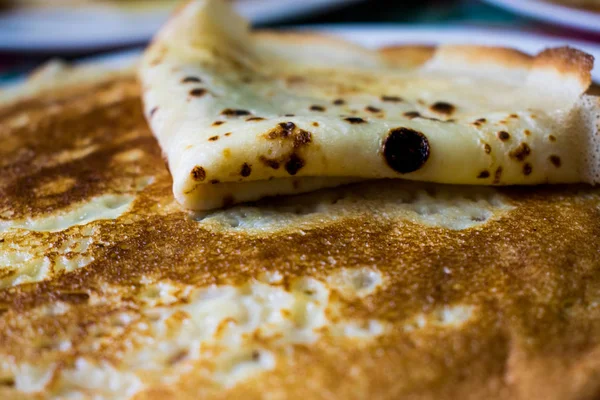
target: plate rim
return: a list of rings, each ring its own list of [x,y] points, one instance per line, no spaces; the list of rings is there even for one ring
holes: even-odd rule
[[[488,3],[513,12],[522,15],[548,23],[552,23],[557,25],[576,28],[581,30],[600,33],[600,13],[595,13],[563,5],[537,0],[481,0]]]

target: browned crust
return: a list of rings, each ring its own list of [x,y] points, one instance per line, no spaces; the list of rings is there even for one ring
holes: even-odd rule
[[[586,85],[591,85],[591,71],[594,65],[594,57],[582,51],[569,47],[559,47],[545,50],[537,55],[533,61],[533,69],[552,69],[562,75],[573,76]]]
[[[436,47],[432,46],[408,45],[403,45],[401,46],[396,46],[386,47],[379,50],[386,61],[392,65],[406,68],[417,67],[427,62],[435,53]]]

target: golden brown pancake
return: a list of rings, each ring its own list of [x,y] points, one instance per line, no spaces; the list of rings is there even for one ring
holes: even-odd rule
[[[293,399],[593,399],[600,396],[600,191],[586,185],[495,189],[384,181],[358,184],[291,198],[277,198],[194,216],[180,209],[172,197],[170,175],[141,112],[140,89],[133,75],[123,74],[63,85],[59,81],[4,103],[0,112],[0,398],[23,399],[51,398],[218,399],[256,398]]]

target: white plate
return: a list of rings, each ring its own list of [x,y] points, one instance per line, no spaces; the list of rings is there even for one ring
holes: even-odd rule
[[[540,0],[483,0],[522,15],[530,17],[550,23],[576,28],[583,30],[600,33],[600,13],[591,12],[561,5],[551,3]]]
[[[120,46],[147,41],[164,22],[170,13],[170,7],[157,7],[153,9],[142,9],[136,10],[107,6],[90,6],[78,8],[57,7],[53,8],[16,10],[0,13],[0,51],[35,51],[54,52],[77,51]],[[235,7],[255,24],[271,23],[277,21],[308,15],[351,4],[361,0],[238,0]],[[174,5],[179,1],[173,0]]]
[[[439,26],[434,25],[415,27],[407,27],[395,25],[345,24],[341,25],[327,25],[291,28],[298,30],[309,30],[327,34],[335,35],[370,48],[375,48],[394,45],[409,44],[422,44],[426,45],[445,44],[474,44],[490,46],[501,46],[515,48],[530,54],[535,54],[549,47],[572,46],[593,55],[597,61],[592,73],[594,80],[600,83],[600,45],[588,42],[557,38],[548,36],[497,29],[474,28]],[[131,51],[127,52],[94,58],[93,61],[105,63],[110,66],[115,67],[139,55],[140,51]]]

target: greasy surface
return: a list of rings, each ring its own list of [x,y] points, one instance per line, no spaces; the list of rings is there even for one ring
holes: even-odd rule
[[[422,222],[431,209],[404,213],[396,204],[414,202],[410,185],[394,181],[351,186],[340,192],[354,201],[340,199],[335,190],[302,197],[303,209],[294,211],[295,203],[281,199],[192,217],[173,204],[170,178],[156,143],[143,120],[138,86],[131,77],[70,90],[67,95],[49,94],[0,109],[0,218],[13,221],[58,214],[95,196],[118,193],[136,197],[128,212],[114,219],[101,220],[55,232],[0,231],[0,252],[32,241],[61,254],[61,243],[85,228],[95,237],[87,251],[94,260],[69,272],[49,273],[42,281],[0,288],[0,398],[44,398],[17,390],[21,370],[6,365],[55,366],[39,388],[45,394],[60,390],[65,381],[61,371],[74,371],[76,358],[118,370],[140,331],[138,322],[152,323],[149,303],[139,297],[160,282],[174,286],[239,285],[278,271],[283,291],[298,277],[311,277],[323,283],[341,269],[367,268],[380,274],[383,284],[375,291],[359,297],[345,297],[342,290],[330,292],[328,301],[339,303],[341,317],[358,321],[376,320],[388,328],[373,340],[358,342],[323,331],[314,343],[281,345],[256,337],[248,339],[273,352],[278,366],[226,388],[210,378],[210,358],[192,362],[177,353],[158,372],[168,376],[181,363],[189,363],[171,381],[138,390],[136,399],[205,398],[383,398],[592,399],[600,396],[600,192],[585,186],[506,189],[449,189],[435,185],[415,186],[414,193],[437,194],[448,190],[490,211],[461,226]],[[260,229],[218,222],[221,215],[243,211],[270,215],[290,222]],[[463,310],[457,323],[448,323],[445,310]],[[96,386],[103,391],[114,379]],[[319,206],[324,198],[330,199],[327,208]],[[82,382],[91,377],[86,375],[72,380]],[[394,195],[400,186],[404,197]]]

